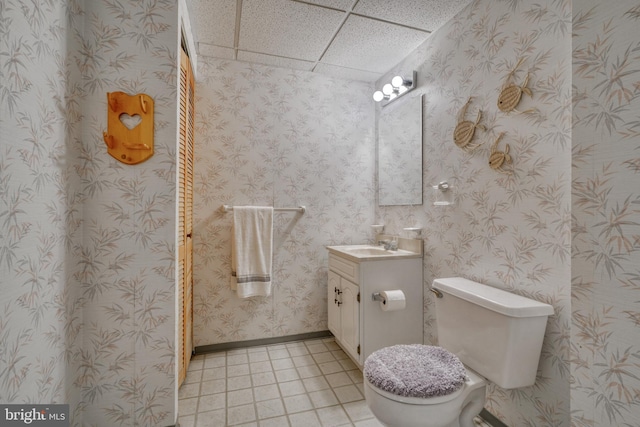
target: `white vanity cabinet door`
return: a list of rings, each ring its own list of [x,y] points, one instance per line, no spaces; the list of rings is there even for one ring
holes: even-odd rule
[[[343,278],[341,280],[341,287],[342,293],[338,299],[342,301],[340,309],[341,327],[341,331],[342,335],[340,340],[342,343],[345,351],[356,361],[361,361],[358,352],[360,332],[359,323],[359,304],[358,299],[359,287]]]
[[[338,296],[338,291],[341,291],[341,282],[340,284],[341,277],[333,271],[329,271],[328,276],[328,292],[327,296],[328,310],[328,328],[339,341],[341,338],[341,311],[339,303],[340,301],[340,296]]]
[[[328,311],[328,327],[335,337],[337,341],[341,346],[356,362],[360,363],[360,356],[358,350],[360,346],[360,309],[358,299],[359,289],[358,285],[346,279],[337,273],[330,270],[328,273],[328,291],[327,295]]]

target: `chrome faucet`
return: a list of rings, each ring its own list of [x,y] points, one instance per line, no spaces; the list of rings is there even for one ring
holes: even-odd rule
[[[392,240],[379,240],[377,245],[384,246],[384,250],[397,251],[398,247],[397,239],[393,238]]]
[[[378,240],[377,243],[380,246],[384,246],[386,251],[387,249],[388,251],[388,247],[386,246],[390,245],[390,241],[388,240]]]

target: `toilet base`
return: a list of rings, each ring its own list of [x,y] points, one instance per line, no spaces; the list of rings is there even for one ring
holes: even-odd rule
[[[484,386],[480,388],[472,391],[469,395],[467,400],[466,400],[459,418],[458,417],[459,427],[475,427],[474,418],[479,415],[482,410],[483,409],[486,395],[486,387]]]

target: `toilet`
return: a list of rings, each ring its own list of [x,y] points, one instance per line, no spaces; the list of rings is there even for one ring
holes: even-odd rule
[[[437,278],[431,287],[437,296],[435,304],[439,347],[417,344],[386,347],[373,352],[364,363],[364,391],[367,404],[378,420],[387,427],[474,427],[473,419],[484,407],[486,383],[491,382],[506,390],[534,385],[548,316],[554,313],[552,306],[463,278]]]

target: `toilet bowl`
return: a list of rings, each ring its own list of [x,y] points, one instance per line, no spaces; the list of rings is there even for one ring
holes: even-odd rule
[[[413,345],[398,345],[379,349],[367,358],[364,369],[365,387],[365,398],[374,415],[385,425],[391,427],[473,427],[473,418],[483,409],[486,381],[481,376],[464,366],[455,355],[440,347],[415,344]]]
[[[486,380],[473,371],[467,368],[467,379],[460,389],[449,395],[425,398],[400,396],[383,390],[377,387],[365,378],[364,385],[365,398],[368,406],[377,419],[384,425],[390,427],[474,427],[473,418],[483,409],[485,398]]]
[[[553,306],[462,278],[448,278],[434,280],[433,287],[437,291],[436,308],[437,329],[440,347],[416,345],[386,347],[375,351],[365,360],[364,390],[367,404],[378,420],[388,427],[474,427],[473,418],[481,412],[485,402],[486,383],[491,382],[504,389],[526,387],[534,384],[548,316],[554,313]]]

